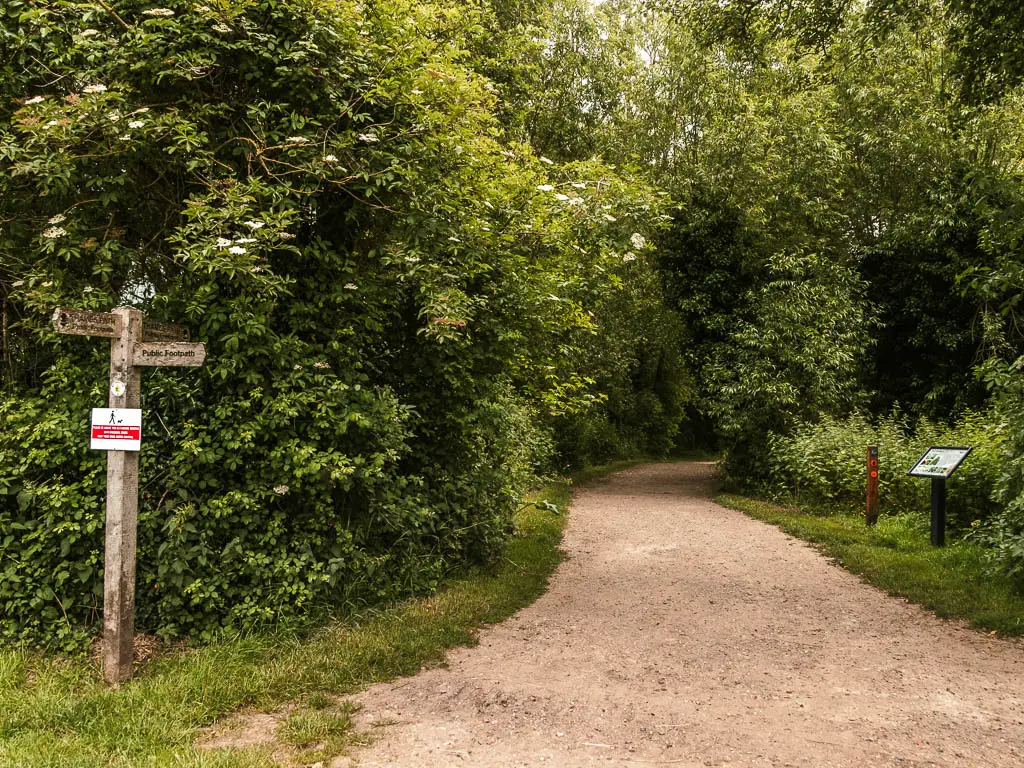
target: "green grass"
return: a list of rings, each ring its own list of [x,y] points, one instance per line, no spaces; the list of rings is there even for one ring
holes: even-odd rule
[[[506,618],[541,595],[557,562],[565,515],[529,505],[516,514],[516,533],[495,573],[475,573],[454,581],[434,595],[339,620],[308,636],[278,633],[246,636],[151,661],[132,682],[116,690],[104,686],[96,666],[83,659],[71,660],[20,650],[0,650],[0,766],[7,768],[130,768],[134,766],[188,768],[259,768],[326,758],[345,747],[349,712],[333,698],[353,693],[372,683],[414,673],[424,666],[442,663],[447,648],[475,643],[480,626]],[[298,707],[281,726],[274,749],[262,748],[204,750],[195,745],[204,728],[241,709],[273,710],[291,702]],[[571,497],[570,483],[561,481],[544,488],[537,501],[550,501],[564,511]],[[582,482],[630,465],[625,462],[581,474],[575,482]]]
[[[921,516],[882,517],[874,528],[866,527],[863,517],[843,511],[826,514],[810,514],[797,507],[783,506],[727,493],[715,499],[718,503],[779,527],[789,534],[817,545],[826,555],[875,586],[923,606],[944,618],[964,619],[977,628],[1010,636],[1024,636],[1024,596],[1017,585],[1005,577],[987,572],[984,551],[980,546],[957,540],[944,547],[932,547],[929,542],[928,521]]]

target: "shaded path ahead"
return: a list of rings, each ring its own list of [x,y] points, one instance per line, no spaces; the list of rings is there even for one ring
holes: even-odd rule
[[[372,688],[361,696],[360,725],[374,730],[375,743],[355,756],[354,765],[416,768],[621,765],[738,766],[1023,766],[1024,757],[1024,643],[991,639],[879,592],[776,529],[711,503],[711,465],[680,463],[639,466],[593,484],[576,495],[564,544],[569,556],[555,574],[548,593],[512,619],[484,631],[479,646],[452,652],[449,667]]]

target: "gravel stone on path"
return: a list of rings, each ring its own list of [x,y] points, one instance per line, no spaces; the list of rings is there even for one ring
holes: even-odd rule
[[[877,591],[778,529],[712,503],[713,464],[687,462],[642,465],[589,485],[575,496],[564,543],[569,558],[559,566],[545,595],[511,619],[482,631],[480,645],[451,652],[448,666],[372,688],[355,698],[362,707],[357,726],[372,732],[374,743],[333,765],[405,768],[581,766],[981,766],[1021,768],[1024,762],[1024,644],[989,637]]]

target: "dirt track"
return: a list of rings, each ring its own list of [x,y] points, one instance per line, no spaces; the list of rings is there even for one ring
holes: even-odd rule
[[[712,504],[709,464],[682,463],[641,466],[590,486],[576,496],[565,541],[568,558],[557,571],[548,593],[515,617],[484,632],[479,646],[452,652],[449,667],[372,688],[361,696],[360,725],[375,732],[374,745],[335,764],[416,768],[621,765],[734,766],[1024,766],[1024,643],[992,639],[882,594],[774,528]]]

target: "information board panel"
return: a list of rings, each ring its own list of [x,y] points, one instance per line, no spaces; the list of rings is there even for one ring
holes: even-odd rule
[[[906,474],[917,477],[945,479],[950,477],[971,451],[972,447],[931,446]]]
[[[90,449],[97,450],[139,451],[141,446],[141,423],[142,413],[141,409],[119,408],[93,408],[92,413],[91,436]]]

